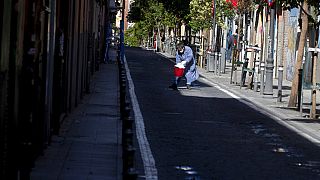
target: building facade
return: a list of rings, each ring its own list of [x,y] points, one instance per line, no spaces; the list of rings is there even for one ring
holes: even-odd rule
[[[52,135],[58,133],[65,116],[75,108],[86,93],[90,93],[90,86],[91,76],[99,69],[99,65],[104,59],[106,32],[106,23],[111,22],[110,13],[110,0],[72,0],[68,1],[62,0],[5,0],[0,2],[0,105],[0,179],[27,179],[34,161],[50,143]]]

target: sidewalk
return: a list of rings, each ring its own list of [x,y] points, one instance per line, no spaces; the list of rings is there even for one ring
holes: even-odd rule
[[[294,131],[314,143],[320,145],[320,121],[307,118],[305,118],[309,113],[311,98],[311,94],[310,90],[303,90],[303,106],[304,112],[301,114],[298,110],[291,108],[287,108],[288,101],[290,96],[291,82],[287,81],[283,81],[283,87],[282,98],[282,102],[277,102],[277,79],[273,79],[273,98],[267,97],[253,90],[246,87],[240,87],[239,85],[230,83],[231,73],[231,65],[227,63],[227,65],[225,73],[220,73],[220,76],[214,74],[214,72],[209,72],[204,69],[198,67],[198,70],[201,76],[211,82],[218,85],[222,88],[238,96],[240,101],[261,112],[269,116],[279,123]],[[175,58],[175,57],[166,53],[159,53],[159,54],[168,58]],[[317,104],[320,104],[320,92],[317,90]],[[240,74],[237,75],[238,79],[240,79]]]
[[[31,180],[100,180],[118,180],[122,179],[122,160],[121,135],[121,125],[119,107],[119,96],[118,66],[115,62],[116,60],[114,51],[112,51],[109,56],[112,61],[106,64],[101,64],[100,71],[96,72],[93,77],[91,93],[85,96],[83,100],[73,112],[68,115],[61,127],[61,132],[58,136],[54,136],[51,143],[45,151],[43,156],[38,157],[35,166],[32,170],[31,175]]]

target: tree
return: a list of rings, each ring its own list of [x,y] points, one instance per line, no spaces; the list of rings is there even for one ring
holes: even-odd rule
[[[175,17],[181,21],[181,20],[185,20],[188,18],[186,18],[190,12],[190,6],[189,8],[190,0],[157,0],[163,4],[166,11],[171,13],[174,14]]]
[[[289,3],[285,7],[289,8],[292,7],[296,7],[300,6],[302,11],[301,18],[301,32],[298,49],[297,59],[295,67],[294,77],[292,83],[290,98],[288,103],[288,107],[296,107],[297,101],[298,88],[299,76],[299,71],[302,67],[302,62],[304,54],[304,51],[307,33],[308,30],[309,20],[313,22],[319,26],[319,23],[314,19],[312,17],[309,13],[309,5],[311,5],[318,8],[315,9],[319,10],[320,4],[320,2],[312,1],[312,0],[300,2],[303,4],[301,8],[301,6],[298,1],[295,1],[289,0],[284,2]]]
[[[291,90],[290,97],[288,104],[288,107],[295,107],[297,104],[297,100],[299,75],[299,71],[302,67],[302,60],[304,55],[304,51],[306,39],[308,28],[309,22],[315,23],[313,24],[319,28],[319,22],[309,14],[309,6],[313,6],[318,12],[317,12],[319,15],[320,5],[320,1],[316,0],[278,0],[276,1],[278,8],[281,8],[285,10],[289,10],[293,8],[300,8],[302,13],[301,14],[301,33],[298,45],[298,49],[297,60],[295,66],[294,78],[293,78]],[[257,3],[260,0],[256,0]]]
[[[212,27],[212,0],[191,0],[190,3],[190,15],[189,13],[188,17],[190,20],[189,24],[192,28],[194,31],[198,31],[203,28],[208,28]],[[232,18],[235,16],[235,10],[233,7],[231,2],[227,2],[224,0],[217,0],[216,5],[215,11],[216,17],[216,22],[220,27],[224,27],[224,19],[225,17]]]
[[[201,29],[209,28],[212,26],[211,13],[211,8],[212,0],[191,0],[190,3],[190,13],[188,16],[188,17],[190,20],[189,24],[193,30],[197,32],[198,31]]]
[[[298,85],[299,79],[299,75],[298,77],[299,72],[299,68],[300,70],[302,66],[302,60],[304,55],[304,51],[306,38],[308,27],[308,17],[306,13],[308,13],[308,5],[306,1],[304,2],[303,3],[303,7],[304,11],[302,11],[301,17],[302,21],[301,26],[301,34],[299,42],[297,59],[295,67],[294,78],[292,82],[292,86],[291,90],[290,97],[288,104],[289,107],[295,107],[297,102]]]
[[[141,40],[148,38],[152,34],[155,29],[159,31],[162,26],[174,27],[177,21],[176,16],[169,12],[165,9],[163,4],[156,0],[145,1],[143,0],[138,0],[134,2],[133,7],[130,11],[128,15],[128,19],[132,22],[136,22],[132,30],[128,30],[126,34],[126,43],[133,46],[137,46],[137,42],[142,43],[142,41],[136,41]]]
[[[186,17],[189,13],[189,4],[190,0],[149,0],[151,1],[145,0],[135,0],[132,5],[135,8],[131,8],[131,9],[128,16],[130,20],[136,22],[142,20],[144,20],[145,14],[145,12],[148,12],[150,7],[155,4],[158,4],[161,8],[166,14],[170,14],[171,17],[176,17],[173,19],[180,19],[178,20],[186,19]]]
[[[142,40],[146,37],[148,36],[148,29],[145,29],[146,26],[145,26],[143,21],[135,23],[135,25],[131,28],[130,28],[126,31],[125,32],[125,44],[129,45],[130,46],[134,46],[136,47],[142,44]]]

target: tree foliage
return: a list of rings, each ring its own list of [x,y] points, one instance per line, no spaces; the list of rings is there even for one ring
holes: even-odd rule
[[[136,8],[131,8],[128,17],[130,21],[135,22],[142,20],[144,20],[145,14],[151,11],[154,11],[153,7],[159,7],[166,19],[170,18],[172,22],[172,18],[181,20],[186,18],[185,17],[189,14],[189,1],[191,0],[135,0],[131,6]],[[165,23],[167,23],[168,24],[169,23],[165,21]]]
[[[254,6],[253,7],[254,3],[252,0],[239,0],[238,3],[238,8],[237,10],[238,14],[244,14],[253,10]],[[263,3],[263,4],[267,4],[263,1],[256,1],[260,4]]]
[[[305,0],[277,0],[278,4],[282,6],[282,7],[286,9],[290,9],[295,8],[302,7],[302,5]],[[320,1],[316,0],[306,0],[308,5],[310,6],[317,7],[319,8],[320,4]]]
[[[147,34],[151,32],[155,29],[163,26],[170,27],[175,27],[176,24],[183,21],[190,25],[193,30],[197,31],[203,28],[210,28],[212,25],[212,0],[135,0],[128,15],[128,21],[133,22],[140,23],[136,25],[143,29],[140,31],[135,30],[135,33]],[[220,27],[224,27],[224,17],[234,17],[236,13],[239,14],[243,14],[252,11],[254,7],[254,4],[259,4],[259,7],[268,6],[268,0],[238,0],[238,9],[233,8],[232,3],[225,0],[216,0],[215,17],[216,22]],[[274,0],[278,7],[281,7],[285,9],[290,9],[296,7],[301,7],[301,5],[304,0]],[[317,12],[312,14],[319,14],[320,1],[316,0],[307,0],[308,4],[314,7]],[[309,21],[318,24],[317,19],[309,15]]]
[[[148,27],[146,26],[144,21],[140,21],[142,22],[138,22],[131,28],[130,28],[126,31],[125,32],[125,44],[129,45],[130,46],[140,46],[138,45],[142,44],[142,39],[143,41],[144,37],[148,37]]]
[[[313,16],[310,14],[319,15],[320,15],[320,1],[318,0],[306,0],[306,4],[310,7],[310,6],[313,7],[314,12],[311,12],[308,10],[303,8],[302,5],[303,4],[305,0],[273,0],[272,6],[273,5],[277,4],[277,8],[280,8],[284,10],[289,10],[295,8],[299,8],[303,11],[305,12],[309,11],[309,13],[305,14],[308,16],[309,21],[319,26],[319,23],[316,17],[317,16]],[[260,4],[262,6],[267,6],[269,5],[267,0],[263,1],[259,0],[254,0],[255,5],[256,4]],[[247,0],[243,0],[241,1],[245,1]]]
[[[168,11],[164,8],[164,5],[156,0],[150,0],[145,2],[145,0],[136,0],[133,4],[131,9],[129,13],[128,14],[128,20],[131,22],[136,22],[145,21],[147,26],[156,26],[160,24],[163,24],[169,26],[173,26],[176,22],[176,16],[172,13]]]
[[[186,18],[190,12],[189,3],[190,5],[190,0],[157,0],[163,4],[166,11],[171,13],[174,14],[177,19],[182,20],[186,20]]]
[[[211,12],[212,4],[212,0],[191,0],[190,5],[190,11],[189,18],[191,19],[189,23],[189,24],[194,31],[198,31],[203,28],[208,28],[212,26],[212,21],[211,16],[212,18]]]
[[[224,0],[217,0],[216,8],[215,13],[216,11],[215,17],[216,15],[216,22],[220,27],[224,27],[224,19],[225,17],[229,18],[233,18],[236,14],[236,11],[233,6],[231,2],[227,2]]]
[[[190,5],[190,13],[188,17],[189,17],[190,21],[189,23],[193,30],[197,31],[203,28],[209,28],[211,27],[213,22],[212,13],[212,0],[191,0]],[[231,2],[227,2],[224,0],[216,0],[215,13],[216,22],[220,27],[224,27],[224,17],[228,17],[231,18],[235,16],[235,10],[233,7]]]
[[[139,37],[138,39],[144,39],[148,37],[155,29],[159,29],[163,26],[170,27],[174,27],[177,21],[178,21],[176,17],[173,13],[167,11],[162,3],[156,0],[152,0],[146,1],[142,0],[139,0],[135,1],[128,15],[128,20],[137,23],[133,26],[134,30],[129,30],[126,34],[126,38],[129,38],[128,41],[134,41],[133,35]],[[134,45],[134,42],[130,43]],[[138,28],[140,28],[139,32]]]

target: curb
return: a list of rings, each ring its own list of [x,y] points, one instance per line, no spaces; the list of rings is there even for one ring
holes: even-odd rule
[[[290,123],[287,120],[293,119],[297,116],[286,117],[283,115],[278,111],[271,108],[265,106],[258,102],[254,102],[250,99],[246,97],[242,94],[232,89],[228,88],[228,86],[222,83],[213,81],[213,80],[206,76],[200,70],[199,74],[201,74],[203,78],[210,82],[214,84],[216,84],[224,88],[225,90],[235,94],[241,98],[237,99],[239,101],[247,105],[257,111],[271,118],[276,122],[281,125],[286,127],[307,139],[318,146],[320,146],[320,136],[317,135],[301,125],[300,125],[296,123]],[[307,118],[303,118],[301,119],[305,119]]]

